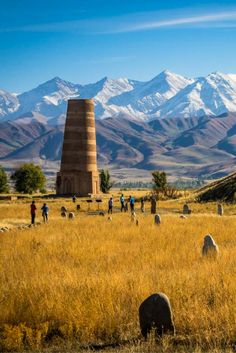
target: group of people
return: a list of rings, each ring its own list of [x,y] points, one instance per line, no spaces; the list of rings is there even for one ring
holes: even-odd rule
[[[135,197],[130,195],[127,201],[126,201],[124,196],[123,193],[120,197],[120,208],[121,212],[126,212],[128,211],[128,207],[130,207],[130,209],[131,213],[135,211]],[[31,224],[34,225],[35,223],[36,214],[37,208],[34,200],[31,204],[30,206],[31,220]],[[45,222],[49,221],[48,220],[49,208],[47,204],[45,202],[41,208],[43,220]],[[112,214],[113,212],[113,197],[110,197],[109,201],[108,202],[108,214]],[[141,212],[144,212],[144,198],[142,197],[140,201],[141,203]],[[76,201],[76,196],[74,195],[71,200],[75,203]]]
[[[126,212],[128,211],[128,207],[130,207],[130,209],[131,213],[135,211],[135,200],[134,196],[131,196],[131,194],[126,202],[125,198],[123,193],[120,197],[120,208],[121,212]],[[113,197],[110,197],[110,198],[108,202],[108,214],[112,214],[113,210]],[[145,203],[143,196],[140,201],[141,203],[141,212],[144,212],[144,201]]]
[[[37,208],[35,202],[36,201],[32,201],[32,202],[30,206],[31,222],[32,225],[36,224],[35,223],[36,214]],[[48,217],[49,209],[48,205],[45,202],[41,208],[42,213],[43,221],[46,222],[48,221]]]

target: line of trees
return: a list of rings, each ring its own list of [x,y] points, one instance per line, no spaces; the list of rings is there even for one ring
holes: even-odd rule
[[[38,191],[45,192],[45,186],[46,180],[45,176],[42,171],[41,167],[33,164],[34,163],[26,163],[13,172],[10,177],[14,185],[15,190],[20,193],[31,194]],[[0,166],[0,193],[8,193],[10,188],[9,189],[9,184],[6,172],[2,166]]]
[[[42,171],[41,167],[32,163],[26,163],[13,172],[10,177],[14,185],[15,190],[20,193],[31,194],[35,192],[39,191],[43,193],[46,191],[45,188],[46,178]],[[167,174],[163,171],[153,171],[152,174],[152,186],[154,194],[158,197],[162,194],[167,197],[175,198],[177,195],[177,188],[167,182]],[[102,169],[100,172],[100,188],[103,193],[108,193],[114,184],[111,178],[109,171]],[[7,174],[3,167],[0,164],[0,193],[8,193],[10,189]]]
[[[163,171],[159,171],[157,170],[152,172],[152,183],[149,183],[149,187],[152,188],[152,194],[158,199],[161,197],[171,198],[175,198],[178,196],[178,192],[177,188],[169,183],[168,184],[167,178],[167,174]],[[110,190],[114,183],[111,179],[109,171],[107,170],[102,169],[101,171],[100,169],[100,188],[103,193],[109,193]]]

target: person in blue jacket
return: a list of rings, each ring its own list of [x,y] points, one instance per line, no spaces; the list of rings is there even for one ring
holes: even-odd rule
[[[49,208],[45,202],[41,209],[42,211],[42,213],[43,221],[46,222],[48,221],[48,218]]]
[[[130,196],[129,200],[131,213],[134,212],[135,198],[132,196]]]
[[[120,198],[121,212],[125,211],[125,199],[123,193]]]

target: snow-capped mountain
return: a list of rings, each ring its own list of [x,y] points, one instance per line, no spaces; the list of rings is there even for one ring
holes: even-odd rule
[[[144,120],[149,120],[149,114],[155,109],[159,107],[171,98],[188,85],[195,81],[173,73],[167,70],[166,70],[148,82],[140,83],[132,90],[110,99],[108,103],[117,109],[119,108],[124,113],[130,114],[134,117],[138,117]]]
[[[25,113],[30,112],[36,112],[44,115],[49,118],[59,116],[65,112],[66,108],[66,103],[69,98],[73,98],[78,96],[79,94],[80,85],[76,85],[69,82],[63,80],[58,77],[55,78],[40,85],[36,88],[18,95],[17,98],[19,103],[19,107],[12,117],[14,118]]]
[[[80,91],[79,98],[93,98],[95,103],[95,113],[97,118],[105,118],[110,117],[117,114],[121,112],[121,110],[116,108],[116,106],[112,106],[109,102],[109,100],[122,94],[125,92],[133,91],[140,84],[136,81],[133,81],[126,78],[112,79],[106,77],[96,83],[83,86]]]
[[[198,78],[194,82],[178,92],[177,94],[156,110],[152,117],[153,119],[167,117],[185,117],[210,115],[217,116],[227,112],[236,112],[236,75],[224,74],[219,72],[215,72],[205,77]]]
[[[217,72],[210,74],[206,77],[202,77],[194,79],[184,77],[166,70],[161,73],[149,81],[145,82],[136,81],[126,78],[112,79],[106,77],[95,83],[84,85],[69,82],[56,77],[46,82],[31,90],[18,95],[9,93],[0,89],[0,117],[2,121],[18,119],[23,116],[24,117],[30,113],[35,117],[39,116],[43,116],[50,125],[55,125],[62,123],[65,116],[67,104],[67,100],[71,98],[93,98],[95,103],[95,113],[97,119],[103,119],[109,117],[124,117],[143,121],[147,121],[169,117],[173,118],[178,117],[198,117],[206,115],[215,116],[228,112],[236,112],[236,75],[232,74],[225,74]]]
[[[18,109],[19,107],[19,103],[17,98],[15,94],[12,94],[4,90],[0,89],[0,117],[3,117],[8,115],[12,113]]]

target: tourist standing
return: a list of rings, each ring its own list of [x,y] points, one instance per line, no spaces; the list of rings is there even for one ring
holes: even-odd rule
[[[108,202],[108,214],[112,214],[113,208],[113,198],[111,197]]]
[[[134,210],[135,198],[132,196],[130,196],[129,200],[130,204],[130,207],[131,213],[135,211]]]
[[[30,208],[31,218],[31,224],[34,225],[35,223],[36,212],[37,208],[36,209],[35,201],[32,201]]]
[[[49,208],[45,202],[41,209],[42,210],[42,214],[43,220],[44,222],[48,221],[48,216]]]
[[[145,198],[141,197],[141,202],[140,200],[141,204],[141,212],[144,213],[145,209],[144,199]]]
[[[121,210],[122,213],[124,211],[125,213],[125,201],[123,193],[120,198]]]

